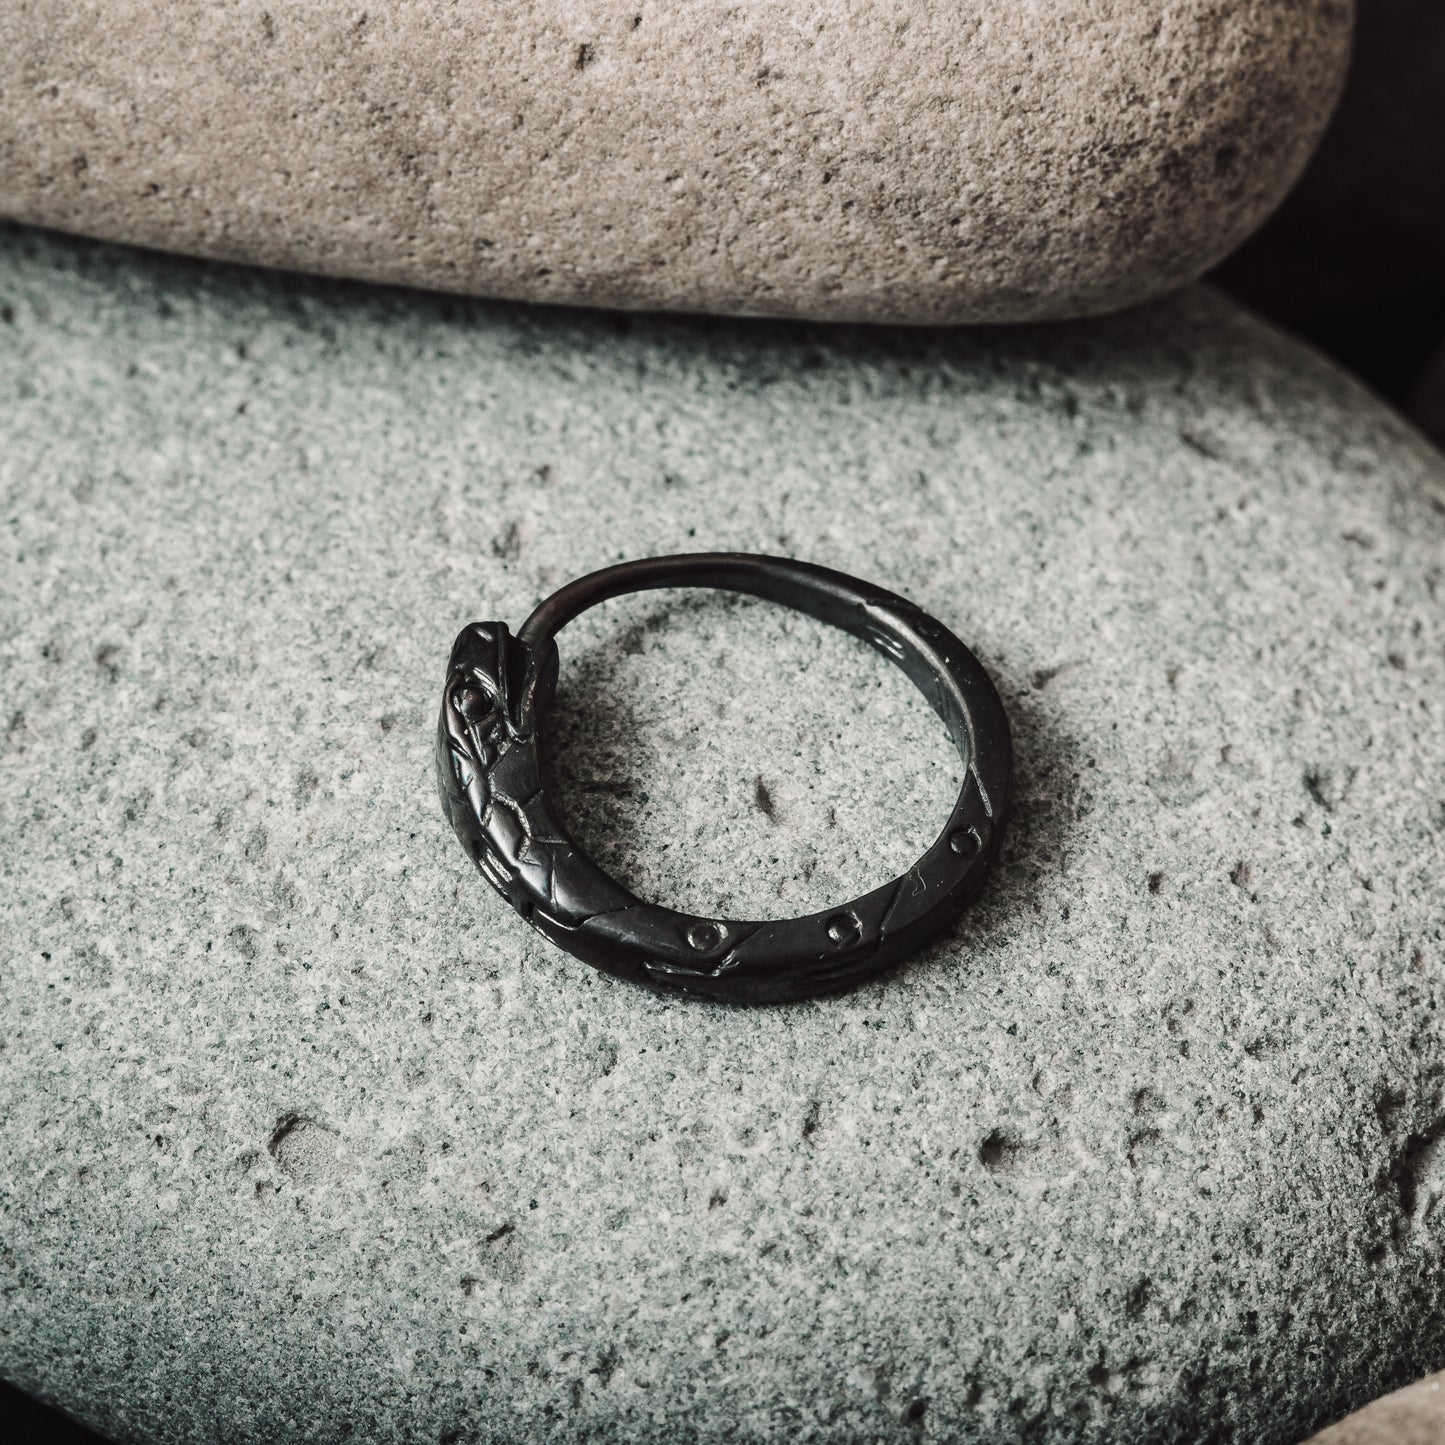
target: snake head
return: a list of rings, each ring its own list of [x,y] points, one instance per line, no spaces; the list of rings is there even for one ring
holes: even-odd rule
[[[529,910],[534,898],[517,878],[551,879],[552,845],[567,846],[545,817],[533,814],[542,807],[534,709],[549,696],[557,671],[556,646],[549,640],[536,650],[512,636],[505,622],[475,622],[461,632],[451,654],[436,738],[437,781],[443,805],[459,838],[490,884],[518,909]]]
[[[468,815],[481,827],[490,816],[494,788],[492,774],[501,759],[517,744],[531,742],[535,736],[534,709],[549,698],[557,675],[557,651],[550,639],[539,652],[518,641],[503,621],[470,623],[459,635],[452,649],[439,721],[437,743],[438,777],[444,800],[457,828],[462,829]]]
[[[488,816],[492,793],[490,773],[509,738],[510,651],[512,639],[505,622],[481,622],[468,625],[457,638],[450,658],[437,734],[437,774],[443,802],[460,836]]]
[[[493,621],[469,624],[459,636],[453,648],[444,695],[444,725],[449,735],[484,766],[490,762],[508,729],[510,682],[509,655],[513,643],[506,623]]]
[[[558,664],[555,645],[549,639],[542,650],[535,650],[513,636],[504,621],[475,622],[464,628],[452,648],[443,707],[443,725],[459,742],[469,736],[474,745],[503,750],[508,743],[528,737],[535,731],[534,708],[548,700],[555,685]]]

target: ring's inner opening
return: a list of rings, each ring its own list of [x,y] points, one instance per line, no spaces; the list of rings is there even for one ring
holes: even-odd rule
[[[622,597],[586,612],[558,634],[562,674],[542,728],[544,777],[556,810],[581,845],[615,878],[646,900],[702,916],[758,920],[798,916],[848,901],[902,874],[938,837],[959,794],[964,766],[940,718],[902,670],[860,639],[786,608],[725,592],[670,590]]]

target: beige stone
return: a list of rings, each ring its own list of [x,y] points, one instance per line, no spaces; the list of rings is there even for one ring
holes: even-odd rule
[[[1041,318],[1107,311],[1173,288],[1201,273],[1258,225],[1300,172],[1335,100],[1350,46],[1351,0],[740,0],[521,0],[513,2],[282,0],[9,0],[0,7],[0,214],[62,229],[207,256],[489,295],[579,304],[930,323]]]
[[[1306,1445],[1441,1445],[1445,1440],[1445,1371],[1384,1397],[1313,1437]]]

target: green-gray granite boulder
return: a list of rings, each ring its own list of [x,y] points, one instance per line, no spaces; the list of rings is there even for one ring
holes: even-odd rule
[[[1445,463],[1414,431],[1327,363],[1203,290],[1091,327],[921,334],[543,312],[206,267],[15,230],[0,232],[0,1374],[123,1440],[388,1442],[1292,1441],[1439,1362],[1445,1347]],[[582,571],[628,556],[716,548],[802,555],[907,594],[969,641],[997,679],[1015,728],[1018,806],[994,880],[951,937],[850,996],[749,1011],[655,995],[595,974],[535,936],[477,877],[445,825],[432,782],[431,734],[449,643],[469,619],[520,620],[540,597]],[[943,728],[905,679],[852,639],[771,607],[694,593],[610,603],[567,631],[547,767],[578,835],[639,892],[696,910],[787,917],[899,872],[932,839],[957,785]]]

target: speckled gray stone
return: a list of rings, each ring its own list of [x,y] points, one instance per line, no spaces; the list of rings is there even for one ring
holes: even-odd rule
[[[1094,326],[933,336],[539,313],[180,264],[31,233],[0,238],[0,649],[1,1373],[122,1437],[150,1441],[1194,1441],[1289,1442],[1427,1368],[1445,1349],[1445,1058],[1438,1013],[1445,990],[1445,465],[1414,431],[1328,365],[1205,291]],[[451,636],[471,617],[518,618],[560,581],[621,556],[704,546],[791,551],[901,589],[960,631],[994,670],[1016,726],[1020,804],[999,873],[954,938],[849,998],[760,1012],[691,1005],[609,981],[542,944],[477,879],[444,825],[431,781],[430,728]],[[907,862],[947,807],[951,761],[941,729],[904,681],[849,639],[760,605],[658,595],[610,606],[567,634],[553,771],[582,836],[636,885],[683,903],[798,912]]]
[[[0,7],[0,216],[212,257],[518,299],[640,308],[922,323],[1031,319],[1117,309],[1193,280],[1245,238],[1279,202],[1304,166],[1340,90],[1349,51],[1354,0],[1069,0],[1000,4],[995,0],[511,0],[505,4],[427,0],[361,7],[349,0],[157,5],[154,0],[14,0]]]

